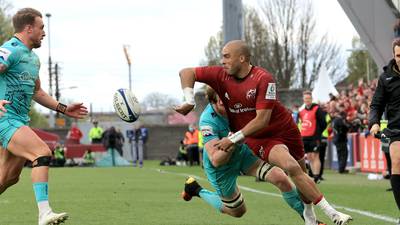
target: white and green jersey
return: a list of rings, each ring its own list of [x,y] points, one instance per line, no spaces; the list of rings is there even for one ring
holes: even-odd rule
[[[35,83],[39,76],[40,62],[38,56],[33,51],[27,48],[18,38],[14,37],[3,44],[0,48],[0,63],[5,65],[7,68],[4,73],[0,73],[0,99],[4,99],[13,102],[5,106],[7,110],[5,117],[10,117],[21,120],[25,122],[29,121],[28,113],[30,109],[32,97],[34,93]]]

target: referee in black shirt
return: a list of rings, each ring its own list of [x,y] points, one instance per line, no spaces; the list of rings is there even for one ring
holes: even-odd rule
[[[384,72],[379,76],[378,84],[371,103],[370,108],[369,125],[371,134],[375,134],[380,131],[380,120],[384,111],[386,111],[388,122],[388,129],[384,130],[384,134],[390,139],[390,154],[392,161],[392,167],[391,184],[395,200],[398,207],[400,210],[400,68],[400,38],[395,38],[392,44],[393,58],[384,68]],[[398,225],[400,225],[400,221],[399,219]]]

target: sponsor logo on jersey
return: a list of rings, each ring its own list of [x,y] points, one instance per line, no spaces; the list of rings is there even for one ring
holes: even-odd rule
[[[213,130],[214,129],[210,126],[200,126],[200,129],[203,137],[211,136],[214,135]]]
[[[235,109],[238,109],[242,107],[243,105],[240,103],[236,103],[234,106]]]
[[[276,84],[274,83],[268,83],[268,85],[267,90],[265,95],[265,99],[272,100],[276,100]]]
[[[256,94],[256,90],[255,88],[253,89],[249,89],[246,94],[246,98],[247,100],[254,99],[255,99]]]
[[[11,55],[11,51],[8,51],[10,50],[4,48],[0,48],[0,58],[5,61],[7,61],[9,56]]]
[[[243,113],[251,111],[255,111],[257,109],[253,108],[245,107],[247,108],[239,108],[237,109],[229,108],[229,111],[232,113],[234,113],[238,114],[239,113]]]

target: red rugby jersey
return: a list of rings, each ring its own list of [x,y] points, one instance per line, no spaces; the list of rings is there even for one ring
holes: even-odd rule
[[[212,66],[210,67],[199,67],[195,68],[196,77],[196,81],[202,82],[208,84],[216,91],[223,102],[228,115],[231,130],[235,132],[241,129],[256,116],[256,110],[261,109],[272,109],[272,114],[268,125],[260,131],[250,137],[257,138],[261,138],[275,136],[280,133],[296,126],[293,121],[291,114],[278,100],[276,92],[276,85],[271,74],[264,69],[260,67],[253,66],[248,75],[241,80],[227,74],[222,66]]]

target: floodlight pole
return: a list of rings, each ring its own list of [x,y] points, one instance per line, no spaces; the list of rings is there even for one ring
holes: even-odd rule
[[[123,45],[123,48],[126,59],[127,60],[129,77],[129,90],[132,91],[131,73],[131,56],[130,58],[129,50],[130,46],[128,45]]]

